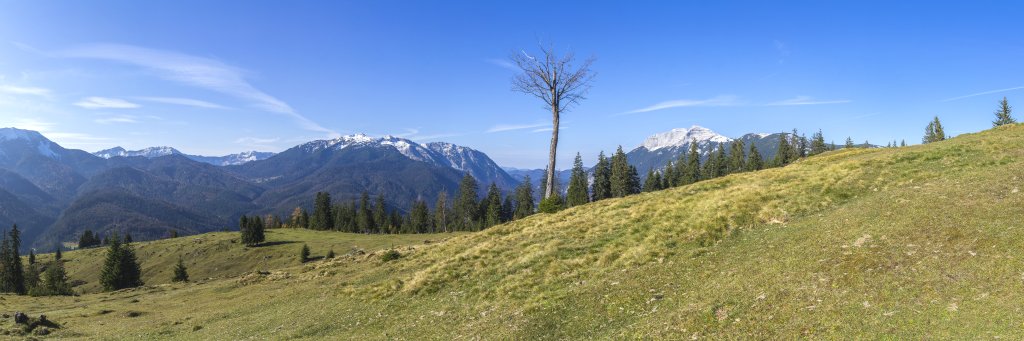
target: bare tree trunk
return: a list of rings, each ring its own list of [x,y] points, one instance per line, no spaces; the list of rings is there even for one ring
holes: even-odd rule
[[[549,160],[547,170],[546,189],[544,198],[548,198],[552,196],[554,189],[555,178],[556,155],[559,131],[559,112],[557,106],[552,109],[553,117],[553,127],[549,155]]]

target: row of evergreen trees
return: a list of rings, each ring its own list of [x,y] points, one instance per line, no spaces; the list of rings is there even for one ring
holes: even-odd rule
[[[432,211],[425,200],[416,200],[407,214],[402,214],[399,210],[388,207],[382,195],[378,195],[372,203],[368,192],[364,192],[359,200],[346,203],[334,204],[329,193],[319,192],[315,195],[312,216],[301,207],[296,208],[284,226],[294,228],[305,228],[317,230],[332,230],[356,233],[429,233],[463,231],[477,231],[515,219],[523,218],[533,213],[535,209],[532,189],[529,178],[512,193],[504,196],[495,183],[491,184],[484,196],[480,196],[478,182],[473,176],[467,174],[461,181],[457,195],[451,200],[445,191],[439,194]]]
[[[21,295],[28,294],[35,296],[52,295],[71,295],[73,291],[68,283],[63,261],[58,255],[55,260],[47,264],[37,264],[34,252],[29,252],[27,269],[23,264],[20,254],[21,233],[16,224],[9,231],[3,234],[3,239],[0,243],[0,292],[17,294]]]

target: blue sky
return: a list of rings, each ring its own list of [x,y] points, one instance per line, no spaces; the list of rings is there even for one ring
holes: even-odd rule
[[[165,144],[193,154],[217,155],[249,150],[280,151],[309,140],[361,132],[373,135],[394,134],[420,141],[444,140],[482,150],[504,166],[543,168],[550,136],[550,115],[535,98],[511,91],[507,56],[514,51],[535,49],[539,40],[596,59],[597,76],[587,100],[563,116],[559,168],[567,167],[578,150],[589,164],[600,150],[637,147],[650,134],[698,124],[734,138],[748,132],[811,131],[822,129],[826,137],[841,143],[847,136],[880,144],[896,139],[917,143],[929,118],[938,114],[950,134],[987,130],[998,100],[1007,95],[1012,105],[1024,98],[1024,38],[1019,21],[1024,5],[1012,2],[965,2],[961,3],[872,1],[779,3],[760,1],[671,2],[427,1],[299,2],[123,1],[113,2],[0,1],[0,125],[39,130],[62,145],[93,151],[119,145],[132,149]]]

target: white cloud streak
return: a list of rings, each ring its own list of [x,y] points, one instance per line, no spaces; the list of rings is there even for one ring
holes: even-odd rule
[[[98,119],[95,120],[96,123],[103,124],[128,123],[137,123],[139,122],[135,116],[125,115],[114,115],[116,116],[111,116]]]
[[[1002,89],[986,91],[972,94],[949,98],[939,101],[941,102],[946,102],[958,100],[973,97],[991,94],[1010,91],[1024,89],[1024,86],[1018,86],[1014,87]]]
[[[502,124],[494,126],[487,130],[486,133],[491,133],[511,131],[517,130],[532,129],[543,127],[550,125],[550,123],[538,123],[534,124]]]
[[[45,97],[50,95],[51,91],[48,89],[36,87],[24,87],[9,85],[0,85],[0,92],[11,94],[20,95],[28,95],[41,96]]]
[[[132,97],[138,100],[159,103],[194,107],[212,109],[230,109],[228,107],[205,101],[187,98],[161,97]]]
[[[766,104],[768,106],[788,106],[811,105],[837,104],[848,103],[852,101],[848,100],[818,100],[808,96],[797,96],[797,97],[790,99],[774,102]]]
[[[87,97],[73,104],[77,106],[88,109],[131,109],[140,107],[140,105],[121,99],[100,97],[99,97]]]
[[[647,107],[641,108],[618,114],[619,115],[633,114],[650,112],[667,109],[683,107],[705,107],[730,106],[739,105],[737,96],[725,95],[707,99],[684,99],[665,101]]]
[[[73,48],[55,53],[59,57],[98,59],[130,64],[155,70],[162,78],[236,97],[249,102],[258,109],[291,117],[303,129],[327,134],[333,137],[340,136],[337,132],[323,127],[302,115],[285,102],[268,94],[254,86],[246,80],[246,71],[213,59],[173,52],[120,44],[92,44]]]

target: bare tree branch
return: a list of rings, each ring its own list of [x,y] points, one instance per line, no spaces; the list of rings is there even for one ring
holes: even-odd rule
[[[553,194],[555,162],[558,138],[560,114],[585,99],[595,74],[590,68],[595,59],[591,57],[581,63],[577,68],[574,64],[575,56],[571,52],[559,57],[552,46],[539,45],[540,55],[535,57],[522,50],[518,53],[510,54],[511,62],[522,71],[512,79],[512,90],[537,97],[543,101],[546,109],[552,111],[553,127],[546,182],[545,199]]]

